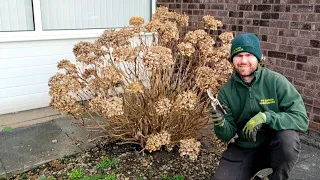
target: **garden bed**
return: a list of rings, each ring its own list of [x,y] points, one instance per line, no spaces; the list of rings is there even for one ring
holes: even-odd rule
[[[192,161],[185,157],[180,157],[177,147],[170,152],[164,151],[158,151],[150,153],[146,152],[142,152],[140,147],[129,144],[119,145],[115,143],[110,143],[106,141],[102,142],[97,142],[95,147],[87,151],[58,159],[24,173],[11,176],[10,179],[40,179],[44,180],[65,179],[123,179],[125,180],[130,179],[162,179],[173,180],[192,179],[197,180],[212,179],[213,174],[219,162],[221,152],[224,148],[224,144],[220,143],[217,139],[212,136],[203,140],[200,153],[196,161]]]

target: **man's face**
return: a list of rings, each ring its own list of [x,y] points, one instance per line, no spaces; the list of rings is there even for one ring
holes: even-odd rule
[[[253,55],[247,52],[242,52],[233,57],[233,64],[237,73],[242,77],[246,77],[254,75],[253,74],[256,70],[258,66],[258,59]]]

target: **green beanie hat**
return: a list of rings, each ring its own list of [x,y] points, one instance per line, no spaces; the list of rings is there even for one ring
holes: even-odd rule
[[[258,60],[259,64],[261,61],[262,54],[261,51],[260,42],[256,35],[252,33],[244,33],[236,36],[232,41],[231,49],[230,54],[230,62],[233,62],[233,57],[238,54],[242,52],[247,52],[254,55]]]

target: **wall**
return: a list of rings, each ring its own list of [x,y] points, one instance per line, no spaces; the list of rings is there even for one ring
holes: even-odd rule
[[[219,31],[231,31],[235,34],[243,32],[251,32],[256,34],[260,38],[264,54],[267,58],[265,63],[267,67],[284,75],[290,80],[301,94],[304,100],[309,118],[310,118],[310,129],[314,132],[320,132],[320,59],[319,55],[320,51],[320,0],[157,0],[157,6],[166,6],[173,11],[185,13],[190,17],[189,30],[201,25],[202,16],[210,14],[222,21],[226,25]]]
[[[74,61],[74,56],[72,52],[72,49],[75,44],[80,41],[93,41],[95,38],[83,38],[81,39],[65,39],[33,41],[4,42],[0,43],[0,114],[4,114],[21,111],[45,107],[49,106],[50,98],[47,91],[49,91],[48,82],[49,78],[57,72],[57,63],[63,59],[68,59]]]

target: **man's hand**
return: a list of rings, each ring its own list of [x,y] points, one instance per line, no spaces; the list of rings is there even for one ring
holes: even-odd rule
[[[212,108],[211,109],[211,117],[214,125],[217,126],[223,126],[224,124],[225,118],[224,120],[224,115],[222,111],[217,109],[216,110]]]
[[[263,113],[260,112],[257,114],[248,121],[242,131],[243,134],[246,139],[250,141],[256,141],[256,137],[258,130],[262,127],[265,122],[266,124],[266,115]]]

